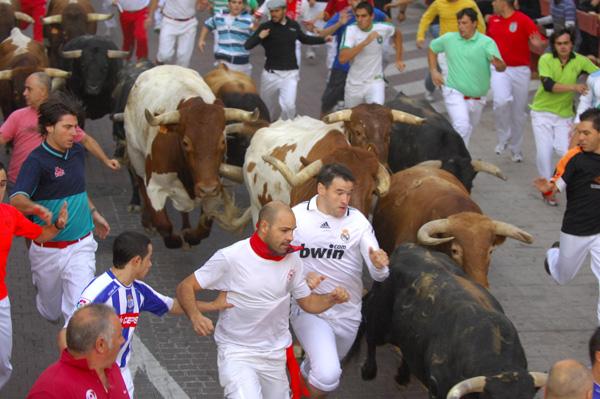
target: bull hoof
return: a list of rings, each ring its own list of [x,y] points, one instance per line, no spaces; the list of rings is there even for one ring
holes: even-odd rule
[[[363,380],[372,380],[376,377],[377,373],[377,367],[376,365],[372,365],[372,366],[365,363],[365,364],[362,365],[361,370],[361,376]]]
[[[172,235],[173,236],[169,236],[163,237],[163,240],[166,247],[170,249],[176,249],[181,248],[183,244],[183,240],[180,236]]]
[[[184,241],[189,245],[192,246],[198,245],[204,239],[208,237],[208,234],[199,234],[193,230],[189,229],[184,229],[181,233]]]
[[[141,212],[141,205],[131,204],[127,206],[127,211],[130,213],[137,213]]]

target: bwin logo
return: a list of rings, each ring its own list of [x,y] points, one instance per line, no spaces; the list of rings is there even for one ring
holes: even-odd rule
[[[300,252],[300,257],[305,258],[309,257],[315,258],[338,259],[342,259],[345,251],[345,245],[336,245],[330,244],[328,248],[307,248],[304,243],[300,245],[304,247]]]

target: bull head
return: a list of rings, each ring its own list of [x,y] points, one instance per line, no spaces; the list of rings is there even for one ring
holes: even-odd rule
[[[151,126],[174,124],[179,123],[180,115],[178,111],[171,111],[155,116],[150,111],[146,109],[145,114],[146,119]],[[224,108],[224,112],[226,121],[236,120],[241,121],[256,121],[258,118],[259,112],[257,108],[252,112],[234,108]]]
[[[484,391],[486,380],[486,376],[479,376],[475,377],[472,377],[457,384],[449,390],[446,399],[460,399],[464,396],[470,393],[480,393]],[[529,374],[532,378],[536,388],[540,388],[546,385],[548,376],[546,373],[534,372],[529,372]]]

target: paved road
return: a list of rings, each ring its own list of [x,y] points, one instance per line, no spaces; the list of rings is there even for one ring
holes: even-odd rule
[[[525,161],[521,164],[513,164],[508,157],[498,157],[492,152],[495,144],[491,109],[487,106],[481,124],[473,136],[470,150],[474,157],[494,162],[501,167],[509,179],[507,183],[483,174],[477,177],[472,195],[484,211],[496,219],[513,223],[533,234],[537,240],[531,246],[509,240],[495,252],[490,272],[491,291],[499,300],[519,331],[532,370],[544,371],[556,360],[572,356],[586,363],[586,341],[596,324],[595,310],[598,291],[597,284],[587,265],[569,285],[559,288],[543,272],[544,249],[557,239],[564,207],[551,208],[544,205],[531,185],[535,172],[531,128],[527,127],[524,149]],[[188,321],[182,317],[167,316],[162,318],[147,315],[141,318],[132,365],[137,370],[135,379],[137,398],[219,398],[223,395],[217,379],[215,346],[212,338],[195,336]],[[14,331],[13,365],[15,369],[11,380],[0,394],[0,398],[23,398],[41,371],[58,357],[54,339],[60,327],[48,323],[39,316],[34,305],[34,295],[26,253],[22,240],[15,240],[9,261],[8,284],[12,303]],[[140,230],[139,215],[126,212],[129,195],[128,180],[124,172],[114,173],[101,166],[95,158],[87,157],[88,191],[113,228],[108,240],[98,242],[97,271],[101,272],[111,265],[110,246],[115,235],[126,229]],[[174,295],[176,284],[202,264],[218,249],[240,239],[215,228],[209,238],[189,251],[164,249],[161,240],[154,236],[154,266],[146,281],[165,294]],[[379,349],[380,373],[376,380],[367,383],[360,380],[357,359],[345,369],[341,387],[333,398],[427,398],[418,382],[400,391],[393,385],[394,360],[390,350]],[[401,26],[405,36],[405,51],[408,70],[398,74],[392,66],[385,70],[390,84],[389,97],[399,90],[418,97],[423,95],[422,80],[426,70],[425,52],[414,47],[416,27],[422,8],[411,6],[407,20]],[[297,109],[300,114],[318,116],[320,95],[324,86],[326,71],[322,64],[303,59]],[[108,119],[87,122],[86,130],[95,136],[109,154],[114,150]],[[195,54],[192,66],[203,73],[211,68],[211,57]],[[262,62],[262,50],[258,49],[252,56],[254,78],[258,79]],[[238,187],[236,199],[242,205],[247,204],[247,195]],[[156,52],[156,36],[152,34],[151,55]],[[324,59],[324,48],[319,48],[317,59]],[[435,107],[443,111],[438,92]],[[113,35],[119,44],[121,37]],[[7,161],[2,153],[0,160]]]

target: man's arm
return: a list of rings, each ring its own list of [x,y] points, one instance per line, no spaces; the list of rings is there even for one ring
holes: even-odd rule
[[[297,25],[298,33],[297,39],[302,43],[308,45],[316,45],[323,44],[327,41],[322,37],[318,35],[313,36],[309,35],[306,34],[296,22]]]
[[[349,298],[349,295],[346,289],[341,287],[336,287],[333,291],[327,294],[315,294],[313,293],[306,297],[298,299],[297,300],[298,305],[306,312],[316,314],[324,312],[336,304],[347,302]]]
[[[32,201],[28,196],[24,194],[19,193],[13,195],[10,199],[10,204],[27,216],[32,215],[38,216],[41,219],[47,224],[50,224],[52,220],[52,213],[46,208]]]
[[[196,301],[196,307],[201,313],[206,312],[214,312],[234,307],[233,305],[227,302],[227,292],[220,292],[216,299],[210,302],[200,301]],[[184,309],[179,303],[179,301],[175,298],[173,302],[173,306],[169,311],[170,314],[179,315],[184,314]]]
[[[205,26],[203,26],[201,30],[201,31],[198,42],[198,47],[201,53],[205,52],[204,51],[205,46],[206,42],[206,37],[209,31],[209,29]]]
[[[42,232],[35,240],[42,243],[50,240],[56,236],[66,225],[68,218],[67,202],[65,201],[62,206],[58,216],[56,220],[52,224],[48,224],[42,227]]]
[[[144,22],[144,26],[147,30],[151,25],[155,10],[156,10],[158,4],[158,0],[151,0],[149,5],[148,7],[148,11],[147,16]]]
[[[110,226],[104,217],[100,213],[96,208],[88,195],[88,205],[92,214],[93,220],[95,227],[94,233],[101,239],[105,239],[110,232]]]
[[[254,32],[251,37],[247,39],[247,40],[244,44],[244,49],[249,50],[260,44],[263,39],[267,37],[270,32],[270,29],[265,28],[265,24],[261,24]]]
[[[121,166],[118,160],[114,159],[109,159],[106,154],[95,139],[88,134],[86,134],[81,141],[81,142],[88,151],[108,167],[113,170],[119,170]]]
[[[396,55],[396,68],[400,71],[404,70],[406,66],[404,62],[403,61],[403,37],[401,32],[399,28],[396,28],[395,31],[394,36],[394,40]]]
[[[425,35],[426,31],[435,18],[439,12],[437,6],[437,4],[434,0],[427,9],[420,19],[416,39],[416,44],[418,48],[423,48],[425,43]]]
[[[441,87],[444,83],[444,79],[442,74],[438,70],[437,54],[430,48],[428,50],[428,60],[429,70],[431,75],[432,81],[436,87]]]
[[[340,49],[339,57],[339,61],[343,64],[348,62],[355,58],[365,47],[378,37],[380,36],[378,32],[372,31],[367,37],[367,38],[353,47],[348,47]]]
[[[492,57],[491,62],[490,60],[491,63],[495,68],[497,72],[501,72],[505,71],[507,66],[506,65],[503,60],[496,57]]]
[[[198,335],[205,336],[211,334],[214,329],[212,321],[204,316],[198,308],[196,298],[196,293],[202,290],[202,288],[196,278],[195,274],[191,274],[178,285],[176,290],[177,300],[182,309],[190,320],[195,331]]]

